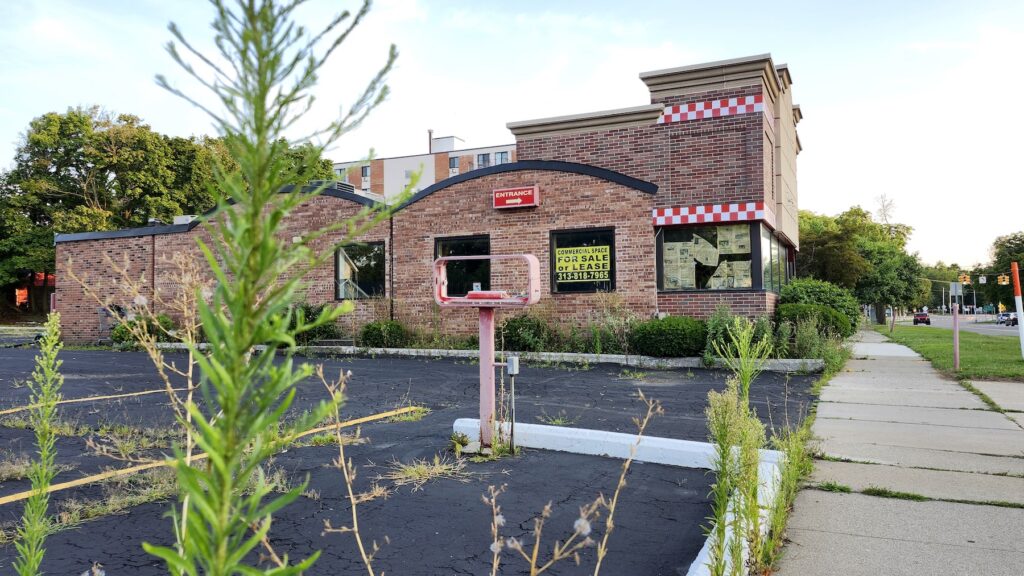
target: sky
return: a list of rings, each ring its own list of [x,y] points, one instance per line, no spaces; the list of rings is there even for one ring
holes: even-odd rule
[[[1024,161],[1024,111],[1015,99],[1024,95],[1020,56],[1024,54],[1024,1],[759,2],[524,1],[499,3],[453,0],[378,0],[367,18],[328,63],[315,90],[316,104],[291,137],[335,119],[358,95],[385,60],[390,43],[398,46],[399,58],[387,80],[392,94],[361,127],[345,136],[327,155],[335,161],[357,160],[373,152],[381,157],[426,153],[428,128],[437,136],[456,135],[470,147],[514,142],[506,122],[648,104],[649,94],[637,75],[645,71],[765,53],[791,68],[794,99],[805,115],[798,128],[803,150],[797,159],[800,209],[835,215],[855,204],[874,211],[883,195],[895,203],[893,219],[915,228],[909,247],[926,263],[941,261],[967,266],[988,261],[995,237],[1024,230],[1022,185],[1017,167]],[[171,20],[200,46],[209,46],[211,12],[208,2],[149,0],[39,1],[10,3],[0,24],[0,168],[10,167],[19,141],[31,119],[47,112],[95,104],[114,112],[136,114],[160,133],[185,136],[214,133],[209,121],[199,110],[155,85],[157,72],[190,94],[202,94],[165,53]],[[355,2],[312,0],[298,12],[302,24],[312,29]]]

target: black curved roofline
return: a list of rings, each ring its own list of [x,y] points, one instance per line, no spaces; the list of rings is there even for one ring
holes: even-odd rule
[[[150,236],[188,232],[203,222],[207,217],[216,212],[215,207],[187,224],[149,226],[109,231],[56,234],[54,240],[54,244],[67,242],[108,239]],[[384,206],[379,202],[352,192],[353,186],[336,182],[335,185],[324,189],[319,194],[350,201],[369,207]],[[279,193],[292,193],[297,186],[289,185],[281,188]],[[319,187],[311,186],[302,186],[301,191],[307,193],[315,191]]]
[[[500,164],[469,171],[438,182],[426,188],[415,194],[408,200],[396,208],[396,211],[401,210],[438,191],[459,183],[494,174],[518,171],[531,170],[563,172],[591,176],[622,185],[652,195],[657,193],[658,188],[656,184],[642,180],[614,171],[590,165],[561,161],[539,160],[524,160],[516,162]]]

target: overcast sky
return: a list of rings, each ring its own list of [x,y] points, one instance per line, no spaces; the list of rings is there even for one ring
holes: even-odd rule
[[[380,0],[366,21],[328,65],[317,90],[318,104],[306,127],[329,120],[360,91],[385,58],[389,42],[397,44],[401,55],[389,81],[393,94],[359,130],[348,135],[328,156],[337,161],[364,158],[371,147],[382,157],[426,152],[428,127],[439,135],[458,135],[469,147],[513,142],[506,122],[645,104],[649,98],[639,72],[762,53],[790,66],[795,101],[805,114],[798,128],[804,149],[798,161],[800,208],[834,215],[855,204],[874,210],[882,193],[895,201],[895,219],[915,227],[910,247],[929,263],[939,260],[967,265],[987,261],[992,240],[998,235],[1024,230],[1024,200],[1019,167],[1024,160],[1024,113],[1018,98],[1024,98],[1024,2],[978,0],[954,2],[621,2],[513,2]],[[210,133],[209,122],[198,111],[155,86],[153,76],[163,72],[184,89],[195,91],[163,51],[172,19],[192,38],[208,38],[209,5],[198,0],[53,1],[8,3],[0,27],[0,166],[9,166],[21,134],[34,116],[75,106],[98,104],[112,111],[137,114],[159,131],[182,136]],[[310,28],[352,2],[313,0],[299,14]]]

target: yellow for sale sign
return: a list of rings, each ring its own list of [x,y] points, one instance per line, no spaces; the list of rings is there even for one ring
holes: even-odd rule
[[[610,245],[598,246],[577,247],[569,248],[555,248],[555,264],[556,282],[561,283],[581,282],[610,281],[611,277],[611,258]]]

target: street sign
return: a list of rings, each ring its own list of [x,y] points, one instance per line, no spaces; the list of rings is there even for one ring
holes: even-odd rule
[[[498,209],[511,208],[533,207],[540,205],[540,198],[539,189],[537,185],[531,186],[500,189],[496,189],[492,191],[493,207]]]
[[[983,284],[981,285],[987,284],[987,277],[985,276],[980,276],[979,279],[979,284]]]
[[[963,296],[962,285],[958,282],[950,282],[950,296]]]

